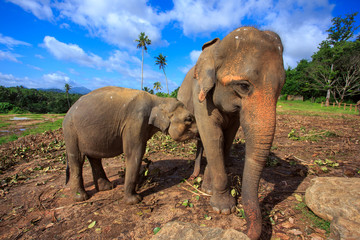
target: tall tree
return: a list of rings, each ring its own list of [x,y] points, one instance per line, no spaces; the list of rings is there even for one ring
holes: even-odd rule
[[[156,82],[155,81],[154,86],[153,88],[157,91],[161,90],[162,88],[161,83],[160,82]]]
[[[137,48],[141,48],[142,50],[142,60],[141,77],[141,90],[143,90],[143,74],[144,56],[144,51],[147,51],[147,46],[150,45],[151,45],[151,41],[145,33],[146,32],[141,32],[138,37],[139,38],[134,41],[138,42]]]
[[[162,69],[164,73],[166,82],[167,93],[169,94],[169,92],[167,78],[165,71],[165,68],[167,64],[166,59],[167,56],[162,55],[162,53],[160,53],[159,56],[155,57],[155,60],[156,58],[155,64],[158,65],[160,70]]]
[[[316,87],[320,90],[324,90],[327,92],[326,97],[326,105],[329,106],[330,96],[332,95],[336,101],[339,93],[336,89],[343,83],[346,84],[353,81],[343,81],[341,74],[345,61],[341,60],[344,53],[344,49],[347,49],[347,42],[355,36],[355,32],[360,26],[356,26],[354,18],[358,13],[354,13],[352,14],[348,14],[345,18],[339,17],[332,18],[332,26],[327,31],[329,34],[327,39],[320,44],[318,52],[313,54],[310,70],[310,76],[314,81]],[[340,94],[340,101],[343,101],[344,94]],[[355,60],[355,58],[348,58],[348,60]]]
[[[334,17],[332,20],[332,25],[327,31],[329,34],[327,39],[329,40],[330,44],[334,45],[335,44],[339,42],[347,41],[353,37],[355,32],[359,27],[354,25],[355,23],[354,17],[357,16],[358,12],[357,12],[350,14],[346,14],[346,18],[338,17]]]
[[[65,85],[65,90],[67,99],[68,107],[70,108],[69,93],[69,92],[71,88],[71,87],[67,82]]]

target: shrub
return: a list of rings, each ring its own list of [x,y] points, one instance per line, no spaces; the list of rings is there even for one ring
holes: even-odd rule
[[[0,113],[7,113],[12,110],[14,106],[11,104],[7,102],[0,102]]]

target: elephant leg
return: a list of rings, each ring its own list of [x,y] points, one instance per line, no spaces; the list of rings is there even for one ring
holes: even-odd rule
[[[67,157],[69,165],[70,170],[70,174],[69,181],[70,189],[73,199],[78,202],[87,200],[89,197],[85,190],[84,185],[82,171],[85,158],[85,156],[81,154],[77,146],[77,144],[72,144],[71,142],[67,142],[66,144],[67,152]]]
[[[233,141],[236,135],[238,128],[239,130],[240,123],[238,120],[238,116],[235,121],[231,123],[229,128],[227,128],[224,132],[224,154],[225,166],[231,166],[230,154],[232,145],[233,145]]]
[[[88,157],[89,161],[91,165],[94,183],[97,190],[98,191],[103,191],[112,189],[113,187],[112,183],[109,181],[106,175],[102,165],[102,160],[100,157],[99,159],[95,158]]]
[[[210,171],[210,169],[207,165],[204,172],[204,178],[202,183],[201,188],[204,192],[210,195],[214,194],[213,193],[212,188],[211,176]]]
[[[206,184],[211,187],[212,193],[213,194],[210,200],[210,203],[214,210],[219,213],[229,214],[235,210],[235,199],[230,194],[228,187],[228,181],[225,168],[224,155],[224,135],[222,130],[217,121],[221,118],[221,113],[213,111],[211,116],[208,116],[208,112],[206,108],[199,107],[197,112],[195,109],[196,123],[197,121],[200,135],[207,158],[207,168],[205,173],[203,185],[206,189]]]
[[[124,150],[126,162],[126,168],[124,188],[124,199],[126,204],[135,204],[141,201],[142,197],[135,191],[141,164],[143,155],[145,150],[146,142],[139,142],[140,137],[133,136],[130,138],[126,138],[130,141],[125,140],[124,145]]]
[[[199,174],[200,173],[201,161],[203,153],[203,148],[204,150],[201,140],[198,140],[197,143],[197,149],[195,161],[194,170],[191,176],[190,177],[191,180],[196,178]]]

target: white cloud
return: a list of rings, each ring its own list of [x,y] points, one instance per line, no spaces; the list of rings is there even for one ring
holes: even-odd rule
[[[7,36],[3,36],[0,32],[0,44],[2,44],[6,46],[11,49],[13,47],[19,45],[31,46],[32,45],[26,42],[17,40]]]
[[[188,36],[200,34],[204,34],[208,35],[214,31],[223,30],[228,31],[229,29],[233,29],[240,26],[244,18],[248,16],[258,14],[264,12],[271,4],[271,0],[249,0],[251,1],[239,0],[174,0],[174,8],[170,13],[171,17],[175,20],[179,22],[184,34]]]
[[[327,35],[326,31],[330,26],[332,17],[331,12],[334,6],[326,0],[316,1],[305,1],[301,0],[293,1],[287,0],[289,1],[279,1],[277,5],[274,6],[265,18],[265,27],[278,33],[282,40],[284,47],[284,57],[285,67],[288,65],[294,68],[300,60],[305,58],[309,59],[312,54],[317,51],[320,42],[326,39]]]
[[[44,20],[51,20],[53,17],[53,13],[51,9],[50,2],[50,0],[6,0],[8,1],[18,5],[26,11],[31,12],[38,18]]]
[[[4,74],[0,72],[0,85],[7,87],[19,85],[21,84],[17,84],[17,83],[19,79],[15,78],[12,74]]]
[[[28,88],[54,88],[63,89],[66,82],[67,83],[68,83],[72,86],[76,86],[77,84],[69,78],[66,74],[61,72],[57,72],[46,74],[45,74],[39,79],[32,79],[26,76],[27,77],[17,77],[11,74],[4,74],[0,72],[0,85],[7,87],[18,86],[24,86]]]
[[[42,80],[43,80],[45,85],[52,86],[60,86],[70,82],[70,78],[64,73],[60,72],[57,72],[53,73],[45,74],[42,76]]]
[[[190,52],[190,57],[192,64],[195,64],[197,62],[198,58],[200,55],[202,51],[200,50],[201,51],[197,50],[194,50]]]
[[[140,81],[141,71],[141,60],[138,58],[129,54],[128,52],[117,50],[113,51],[107,59],[101,57],[92,53],[87,53],[79,46],[75,44],[69,43],[65,43],[58,41],[55,37],[45,36],[43,46],[56,58],[60,60],[76,63],[77,64],[83,66],[101,70],[104,69],[109,72],[113,72],[114,71],[119,73],[123,76],[119,77],[119,78],[123,79],[122,82],[130,81],[128,82]],[[159,81],[159,78],[163,78],[162,74],[151,69],[151,67],[145,64],[144,67],[144,83],[148,82]],[[134,88],[134,84],[130,85]]]
[[[44,57],[43,56],[39,54],[35,54],[35,57],[40,59],[44,59]]]
[[[186,74],[196,63],[198,58],[200,55],[202,51],[200,50],[195,50],[191,51],[189,55],[191,62],[191,64],[189,64],[184,67],[180,67],[179,70],[184,73]]]
[[[101,67],[102,63],[102,61],[101,57],[91,53],[88,54],[84,52],[84,50],[77,45],[75,44],[67,44],[59,41],[53,37],[49,36],[45,36],[44,41],[44,47],[53,55],[58,59],[77,63],[80,65],[90,67],[97,68]]]
[[[20,55],[6,51],[1,51],[0,49],[0,60],[6,60],[18,63],[22,63],[16,58],[18,58],[22,56]]]
[[[26,65],[31,68],[39,71],[43,71],[43,69],[39,67],[29,64]]]
[[[54,5],[60,13],[61,17],[69,19],[75,23],[87,28],[91,34],[102,38],[108,43],[116,45],[120,47],[133,48],[135,44],[134,42],[140,32],[145,32],[147,34],[154,44],[161,44],[161,30],[164,25],[164,21],[167,22],[167,17],[156,12],[149,6],[146,0],[135,0],[129,1],[113,0],[91,1],[76,1],[64,0],[66,1],[54,3]]]

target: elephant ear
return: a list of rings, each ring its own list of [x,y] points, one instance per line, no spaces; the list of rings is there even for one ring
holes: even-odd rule
[[[199,57],[195,66],[194,77],[198,82],[200,89],[198,96],[199,101],[202,102],[204,101],[208,92],[214,87],[216,79],[214,53],[215,47],[219,44],[220,40],[219,38],[216,38],[204,44],[202,48],[202,52]]]
[[[170,120],[168,114],[162,109],[158,106],[157,106],[152,109],[149,119],[148,124],[151,125],[155,126],[155,127],[160,129],[163,133],[167,133],[167,131],[170,125]]]

